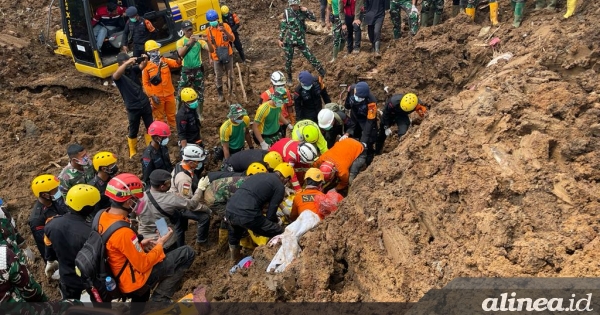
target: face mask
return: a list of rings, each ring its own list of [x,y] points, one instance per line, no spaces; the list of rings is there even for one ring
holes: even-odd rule
[[[134,23],[137,22],[137,18],[130,18],[130,20],[129,18],[130,22]]]
[[[167,145],[169,142],[169,138],[164,138],[166,139],[161,140],[160,145],[163,146],[167,146]]]
[[[90,165],[91,161],[88,155],[86,155],[81,159],[77,160],[76,158],[76,163],[82,166],[86,166]]]
[[[333,124],[330,126],[325,128],[321,128],[327,131],[331,129],[332,129],[333,125]]]
[[[239,124],[243,122],[243,119],[234,119],[234,123]]]
[[[361,102],[366,98],[357,97],[359,96],[354,95],[354,97],[355,101],[360,102]]]
[[[202,162],[199,162],[196,168],[196,170],[200,170],[202,168],[203,164]]]
[[[275,99],[273,100],[277,108],[281,108],[283,106],[284,102],[281,100],[277,100]]]
[[[188,107],[191,109],[196,109],[198,106],[198,100],[197,100],[193,102],[189,104],[188,103]]]
[[[218,21],[210,21],[209,23],[211,27],[217,27],[219,23]]]
[[[105,172],[109,175],[113,175],[117,173],[119,169],[118,170],[118,165],[115,164],[114,166],[110,168],[105,170]]]
[[[60,190],[56,190],[58,191],[51,197],[52,201],[55,201],[61,198],[62,196],[62,194]]]
[[[305,90],[310,90],[312,87],[312,85],[306,86],[302,85],[302,88]]]

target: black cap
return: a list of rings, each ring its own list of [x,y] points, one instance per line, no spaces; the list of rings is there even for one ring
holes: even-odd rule
[[[193,28],[193,24],[188,20],[184,20],[181,25],[181,29],[184,30],[186,30],[190,28]]]
[[[130,57],[127,53],[121,52],[117,55],[117,61],[118,63],[122,63],[130,59]]]
[[[152,172],[149,177],[151,186],[152,185],[160,185],[164,184],[167,180],[171,180],[171,173],[165,170],[161,169],[157,169],[153,171]]]

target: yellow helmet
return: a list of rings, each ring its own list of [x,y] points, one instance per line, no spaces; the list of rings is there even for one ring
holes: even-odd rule
[[[418,104],[418,100],[417,96],[413,93],[408,93],[403,96],[401,100],[400,105],[401,109],[406,112],[410,112],[414,110]]]
[[[319,128],[314,125],[307,125],[303,127],[301,132],[303,137],[304,141],[310,143],[315,143],[318,141],[320,134]]]
[[[324,175],[320,169],[316,168],[309,168],[305,174],[305,180],[310,179],[311,179],[316,182],[320,182],[324,181]]]
[[[195,90],[191,88],[185,88],[180,91],[181,100],[183,100],[185,102],[190,102],[195,101],[198,97],[198,96]]]
[[[149,40],[145,42],[145,51],[147,52],[155,50],[160,48],[162,46],[154,40]]]
[[[60,182],[56,176],[48,174],[43,174],[45,175],[40,175],[35,178],[34,179],[31,184],[31,188],[33,193],[36,197],[39,197],[40,193],[49,192],[56,188],[60,186]]]
[[[275,167],[274,171],[277,172],[281,173],[281,175],[285,178],[291,179],[294,174],[294,170],[292,166],[288,163],[281,163],[276,167]]]
[[[263,162],[265,162],[270,169],[274,169],[280,164],[283,162],[281,155],[277,152],[273,151],[269,151],[263,158]]]
[[[267,171],[266,167],[261,163],[259,162],[255,162],[251,164],[250,164],[246,172],[246,175],[249,176],[260,173],[266,173]]]
[[[65,201],[67,206],[76,211],[80,211],[87,206],[94,206],[100,201],[101,197],[99,190],[95,187],[91,185],[85,184],[78,184],[69,189],[66,196]]]
[[[95,170],[98,171],[100,167],[103,167],[111,165],[117,162],[117,160],[116,155],[110,152],[104,151],[98,153],[94,155],[93,161],[93,165]]]
[[[224,15],[228,15],[230,11],[228,6],[224,5],[222,6],[221,7],[221,13]]]

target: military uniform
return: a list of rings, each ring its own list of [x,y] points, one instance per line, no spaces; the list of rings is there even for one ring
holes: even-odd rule
[[[422,26],[428,26],[428,14],[433,10],[434,16],[433,25],[437,25],[443,13],[444,4],[444,0],[423,0],[422,5],[422,18],[421,20]]]
[[[204,86],[204,71],[201,58],[201,49],[208,49],[208,44],[203,40],[198,40],[189,48],[182,61],[182,66],[180,79],[178,83],[177,95],[176,100],[179,105],[181,101],[180,91],[186,87],[192,87],[197,92],[198,98],[198,107],[197,112],[202,116],[203,108],[205,87]],[[178,49],[189,45],[189,38],[184,36],[176,42],[176,48]]]
[[[8,211],[3,210],[5,209],[0,208],[0,245],[7,245],[14,253],[18,254],[21,252],[20,245],[24,243],[25,239],[19,234],[16,228],[16,224],[14,218],[11,217]],[[42,246],[43,244],[43,236],[42,238]],[[42,230],[42,237],[43,235],[43,228]]]
[[[394,38],[397,39],[401,37],[401,19],[400,10],[403,10],[407,14],[409,21],[410,30],[412,35],[416,34],[419,28],[418,21],[419,18],[418,13],[411,12],[412,8],[412,4],[411,0],[391,0],[390,5],[390,16],[392,20],[393,24],[393,28]]]
[[[60,185],[59,188],[65,197],[70,188],[77,184],[87,184],[91,182],[95,175],[94,169],[91,164],[83,166],[83,171],[80,171],[75,168],[69,163],[60,173],[58,177],[60,181]]]

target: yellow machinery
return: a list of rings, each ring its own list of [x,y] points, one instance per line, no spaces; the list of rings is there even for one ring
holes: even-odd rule
[[[61,13],[62,29],[56,32],[56,46],[52,47],[56,54],[72,57],[78,71],[102,78],[108,78],[117,68],[116,58],[121,42],[122,29],[109,35],[102,45],[101,54],[97,46],[91,21],[97,8],[106,5],[109,0],[58,0]],[[208,26],[208,22],[205,17],[206,10],[213,9],[220,15],[220,7],[219,0],[146,0],[142,1],[124,0],[118,0],[117,4],[124,7],[136,5],[139,15],[152,22],[158,33],[155,40],[162,45],[160,50],[162,54],[167,56],[176,54],[176,42],[183,34],[180,23],[184,20],[189,20],[194,24],[194,34],[203,33]],[[39,39],[46,41],[42,33]],[[52,11],[53,0],[48,11]],[[126,17],[122,17],[124,27]],[[50,26],[50,15],[47,22]]]

